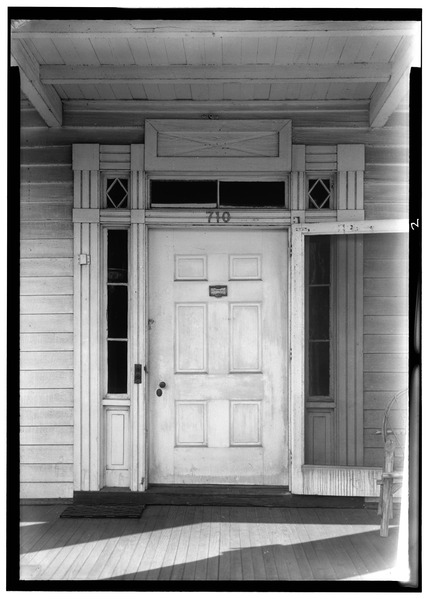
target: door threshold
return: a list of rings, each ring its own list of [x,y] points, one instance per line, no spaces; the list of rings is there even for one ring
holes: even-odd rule
[[[146,493],[153,494],[157,494],[178,495],[182,494],[189,495],[220,495],[243,496],[281,496],[290,495],[289,487],[285,486],[251,485],[205,484],[149,484]]]

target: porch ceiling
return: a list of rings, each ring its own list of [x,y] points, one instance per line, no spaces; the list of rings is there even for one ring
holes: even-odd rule
[[[21,88],[49,126],[61,126],[63,105],[101,107],[106,102],[141,102],[143,107],[159,101],[166,108],[180,104],[198,110],[207,105],[210,111],[243,105],[267,107],[300,103],[304,109],[320,109],[324,104],[359,103],[367,108],[370,127],[382,127],[406,95],[408,71],[418,57],[420,23],[411,21],[175,21],[32,20],[12,22],[11,36],[12,64],[21,67]]]

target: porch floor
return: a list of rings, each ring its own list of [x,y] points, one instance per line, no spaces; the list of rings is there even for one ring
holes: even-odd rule
[[[398,513],[391,522],[388,538],[379,537],[380,517],[374,509],[293,508],[263,507],[148,505],[140,519],[64,519],[58,518],[67,505],[26,505],[21,507],[21,547],[20,580],[272,580],[396,580],[395,568],[398,539]]]

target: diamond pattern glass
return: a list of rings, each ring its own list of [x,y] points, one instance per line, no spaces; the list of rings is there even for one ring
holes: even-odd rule
[[[119,178],[108,178],[106,184],[106,192],[107,208],[126,208],[128,204],[128,179],[124,178]]]
[[[308,191],[309,209],[326,209],[330,208],[331,192],[332,191],[331,180],[319,178],[316,179],[314,178],[308,180]]]

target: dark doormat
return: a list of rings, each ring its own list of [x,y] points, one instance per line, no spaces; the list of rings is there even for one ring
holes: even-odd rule
[[[72,505],[66,508],[59,517],[63,518],[140,518],[145,508],[145,505],[101,505]]]

